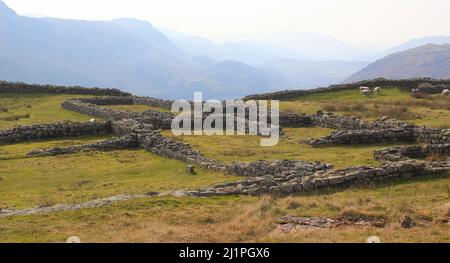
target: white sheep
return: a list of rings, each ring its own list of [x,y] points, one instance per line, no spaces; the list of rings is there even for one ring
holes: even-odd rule
[[[365,96],[370,96],[372,92],[369,90],[361,90],[361,94]]]
[[[450,90],[449,89],[445,89],[442,91],[442,95],[445,96],[450,96]]]
[[[381,88],[379,87],[375,87],[374,90],[375,95],[376,94],[380,94],[381,92]]]
[[[95,119],[91,119],[90,118],[89,122],[93,123],[97,121]]]
[[[366,90],[370,90],[370,88],[369,87],[361,86],[359,87],[360,91]]]

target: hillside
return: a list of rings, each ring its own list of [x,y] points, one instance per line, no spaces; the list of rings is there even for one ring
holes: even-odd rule
[[[64,242],[68,236],[77,235],[84,242],[365,242],[368,236],[377,235],[384,242],[449,242],[449,229],[447,224],[449,213],[449,179],[444,175],[413,177],[406,176],[397,179],[345,186],[331,186],[308,192],[293,192],[287,195],[268,195],[253,196],[242,194],[198,197],[174,195],[173,191],[192,190],[217,184],[235,183],[241,180],[248,182],[253,179],[253,174],[242,177],[208,169],[196,163],[195,174],[188,174],[183,158],[175,159],[141,148],[84,151],[70,154],[43,156],[28,156],[30,151],[52,147],[62,148],[114,139],[114,134],[90,135],[8,143],[0,146],[0,242]],[[318,126],[284,127],[285,135],[275,147],[260,147],[258,136],[190,136],[174,137],[169,129],[160,133],[171,140],[185,143],[208,158],[228,164],[238,161],[242,162],[285,160],[303,160],[334,164],[336,169],[363,165],[364,169],[391,164],[374,160],[374,152],[393,146],[406,146],[407,142],[392,142],[314,147],[300,141],[331,135],[336,129]],[[395,86],[384,86],[380,96],[362,97],[357,88],[323,91],[282,100],[281,109],[286,112],[313,114],[318,110],[332,112],[337,116],[352,115],[369,122],[383,115],[437,128],[450,127],[450,110],[447,98],[435,93],[420,99],[411,97],[409,90]],[[62,102],[72,98],[92,99],[92,95],[27,93],[28,94],[1,93],[0,130],[10,129],[17,125],[42,124],[60,121],[87,121],[92,117],[60,107]],[[347,225],[331,227],[302,227],[286,228],[285,220],[298,217],[343,220]],[[117,109],[141,114],[145,110],[164,110],[154,106],[130,104],[102,106],[98,108]],[[398,220],[406,214],[416,222],[410,229],[401,227]],[[6,215],[28,209],[29,214]],[[73,204],[90,204],[77,209],[73,209]],[[446,156],[429,156],[444,162]],[[67,210],[60,210],[65,204],[71,204]],[[46,210],[41,213],[32,213],[37,209]]]
[[[369,65],[349,78],[344,81],[351,82],[367,79],[383,78],[392,79],[401,79],[421,77],[440,78],[445,79],[450,78],[450,44],[437,45],[431,44],[392,54]]]
[[[220,61],[209,64],[199,63],[193,60],[164,35],[147,22],[134,19],[119,19],[108,21],[87,21],[47,18],[33,18],[20,16],[0,1],[0,64],[9,66],[0,67],[0,79],[12,81],[24,81],[29,83],[67,85],[96,86],[118,88],[141,95],[149,95],[167,98],[191,98],[194,90],[204,91],[206,97],[228,98],[233,94],[237,96],[260,91],[265,91],[283,86],[284,82],[275,74],[271,77],[272,72],[251,68],[251,75],[244,75],[245,82],[231,83],[226,78],[214,79],[209,78],[209,72],[214,71],[219,74],[228,74],[230,68],[221,73]],[[242,67],[249,68],[236,61],[234,71]]]

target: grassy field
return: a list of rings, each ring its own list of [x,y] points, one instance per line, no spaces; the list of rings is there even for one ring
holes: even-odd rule
[[[59,203],[75,203],[122,194],[141,194],[152,191],[170,191],[195,189],[216,183],[237,180],[235,177],[198,169],[196,175],[189,175],[186,171],[186,166],[183,162],[166,159],[141,150],[129,150],[106,152],[94,152],[52,157],[41,157],[25,158],[25,153],[30,150],[43,147],[76,144],[83,142],[91,142],[94,138],[87,138],[83,140],[79,138],[75,140],[60,140],[56,142],[34,143],[21,144],[1,147],[0,172],[0,208],[22,208],[38,206],[47,206]]]
[[[61,102],[68,98],[79,97],[87,97],[89,96],[69,95],[37,94],[6,94],[0,93],[0,130],[13,128],[18,125],[38,124],[69,120],[70,121],[86,121],[92,118],[91,117],[66,110],[61,108]]]
[[[430,178],[368,187],[355,187],[342,191],[326,190],[304,195],[282,198],[260,197],[168,198],[145,198],[117,203],[106,207],[41,215],[25,216],[0,219],[1,242],[64,242],[67,237],[73,235],[79,236],[83,242],[363,242],[371,235],[378,235],[383,242],[450,242],[450,227],[442,222],[448,215],[450,207],[448,178]],[[362,226],[358,227],[342,227],[319,230],[301,230],[285,233],[277,231],[277,222],[280,217],[287,214],[306,216],[317,216],[337,218],[356,217],[366,218],[374,216],[384,218],[388,224],[383,228]],[[411,229],[399,228],[398,219],[403,213],[413,217],[417,226]]]
[[[379,149],[383,149],[389,146],[389,144],[344,146],[321,147],[317,148],[304,144],[299,143],[299,139],[316,138],[328,135],[333,130],[324,128],[289,128],[284,130],[288,138],[281,138],[279,144],[273,147],[260,147],[260,137],[254,136],[189,136],[173,137],[170,131],[163,131],[164,135],[190,144],[194,149],[198,150],[208,157],[230,163],[237,160],[242,161],[271,160],[293,159],[309,161],[313,161],[317,160],[326,163],[334,164],[336,168],[342,168],[350,166],[365,165],[376,165],[379,163],[373,159],[373,151]]]
[[[280,109],[291,112],[313,114],[318,110],[322,110],[336,113],[336,114],[356,116],[363,119],[372,120],[385,116],[400,119],[421,125],[425,125],[433,127],[444,128],[450,127],[450,98],[439,95],[433,95],[418,99],[411,97],[409,92],[396,88],[392,87],[383,89],[382,94],[369,97],[362,96],[358,90],[350,90],[311,95],[298,98],[294,98],[280,103]]]
[[[307,194],[284,197],[254,197],[240,196],[205,198],[150,197],[115,203],[105,207],[40,215],[0,218],[0,242],[64,242],[68,236],[77,235],[85,242],[364,242],[369,235],[379,235],[383,242],[450,242],[450,227],[442,221],[450,216],[450,182],[448,177],[435,177],[340,189],[325,189]],[[63,156],[26,158],[26,153],[32,149],[87,143],[109,138],[108,135],[53,140],[0,146],[0,208],[21,208],[52,205],[58,203],[75,203],[122,194],[141,194],[152,191],[165,191],[194,189],[215,183],[237,180],[241,178],[198,169],[196,175],[188,175],[183,162],[163,158],[141,150],[83,153]],[[338,168],[354,165],[378,165],[373,159],[373,150],[384,148],[388,145],[356,146],[342,146],[315,148],[297,143],[300,140],[328,135],[333,130],[321,128],[285,128],[286,135],[276,147],[259,147],[260,138],[251,136],[226,137],[222,136],[187,136],[175,138],[189,143],[209,157],[227,162],[282,159],[317,160],[333,164]],[[443,127],[450,124],[450,111],[447,100],[439,95],[415,100],[398,88],[383,89],[383,95],[367,99],[355,91],[344,91],[303,97],[281,102],[282,109],[295,112],[313,113],[319,109],[334,111],[338,114],[353,114],[369,120],[389,114],[417,123]],[[60,120],[87,121],[90,117],[61,109],[60,103],[73,95],[0,94],[0,129],[12,128],[16,125],[53,122]],[[318,230],[302,230],[286,233],[277,230],[277,223],[280,217],[288,214],[300,216],[383,218],[388,224],[382,228],[357,226]],[[399,228],[398,218],[406,213],[418,223],[413,229]],[[146,106],[113,106],[125,110],[140,111],[150,109]],[[167,130],[164,135],[172,136]],[[405,107],[406,111],[397,111]]]

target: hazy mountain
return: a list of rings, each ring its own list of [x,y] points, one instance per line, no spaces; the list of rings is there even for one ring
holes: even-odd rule
[[[229,97],[236,97],[284,85],[278,74],[245,66],[237,61],[225,68],[221,64],[210,59],[208,63],[203,60],[193,59],[181,50],[163,34],[154,28],[150,23],[134,19],[118,19],[110,21],[87,21],[47,18],[35,18],[19,16],[0,0],[0,79],[14,81],[23,81],[33,83],[111,87],[118,88],[139,94],[173,98],[178,97],[192,98],[192,89],[204,91],[210,97],[222,96]],[[240,69],[247,68],[239,78],[242,82],[222,77],[233,71],[232,66]]]
[[[371,56],[362,57],[361,59],[363,60],[370,61],[374,61],[380,59],[389,55],[395,53],[422,46],[428,44],[450,44],[450,36],[426,36],[428,37],[424,37],[410,40],[379,53]]]
[[[307,88],[322,86],[326,86],[341,82],[356,72],[357,72],[369,64],[369,62],[353,61],[319,61],[307,62],[296,60],[275,60],[277,61],[272,61],[263,65],[263,68],[268,69],[282,73],[287,78],[288,86],[294,87]]]
[[[439,45],[430,44],[396,53],[392,54],[369,65],[346,80],[348,82],[368,79],[372,79],[381,77],[391,79],[398,79],[418,77],[443,78],[450,78],[450,44]]]
[[[368,50],[360,49],[351,47],[331,36],[325,34],[310,32],[281,32],[260,36],[255,36],[255,39],[274,46],[290,49],[301,53],[313,60],[355,60],[355,58],[372,55],[375,52]]]
[[[284,59],[306,59],[310,60],[311,58],[299,52],[287,48],[279,47],[260,42],[252,41],[228,42],[221,44],[213,42],[206,38],[196,36],[186,35],[172,30],[164,29],[159,29],[182,50],[187,54],[191,56],[207,56],[217,60],[234,60],[254,66],[258,66],[271,60]]]

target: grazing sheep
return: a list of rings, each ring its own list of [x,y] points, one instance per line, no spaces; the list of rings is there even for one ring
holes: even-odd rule
[[[442,91],[442,95],[445,96],[450,96],[450,90],[448,89],[446,89]]]
[[[369,96],[373,93],[369,90],[361,90],[361,94],[365,96]]]
[[[360,91],[366,90],[370,90],[370,88],[369,87],[361,86],[359,87]]]
[[[93,123],[97,121],[95,119],[91,119],[90,118],[89,122]]]
[[[379,87],[375,87],[374,90],[375,95],[376,94],[380,94],[381,92],[381,88]]]

